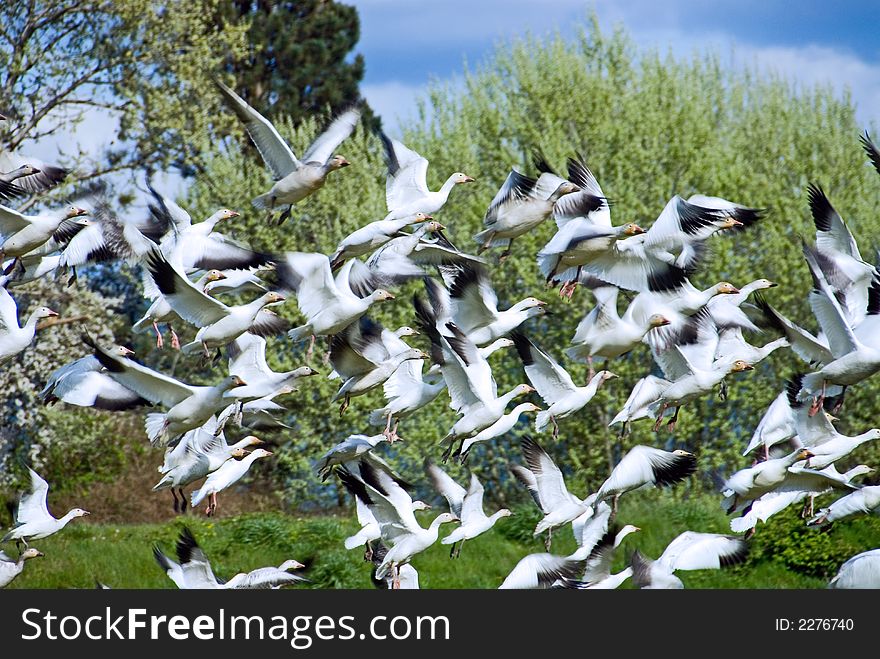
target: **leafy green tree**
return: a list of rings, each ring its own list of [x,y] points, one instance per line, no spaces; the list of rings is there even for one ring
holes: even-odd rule
[[[310,115],[330,109],[335,112],[359,99],[358,86],[364,75],[364,60],[361,54],[350,56],[359,39],[360,29],[356,8],[341,3],[324,0],[230,0],[226,12],[229,22],[247,24],[247,50],[239,57],[229,56],[225,68],[235,78],[235,87],[239,94],[262,113],[273,116],[287,116],[295,123]]]

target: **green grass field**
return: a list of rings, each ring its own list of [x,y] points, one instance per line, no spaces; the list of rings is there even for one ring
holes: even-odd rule
[[[298,518],[278,513],[254,513],[212,521],[197,516],[182,516],[166,524],[114,525],[72,523],[61,533],[33,544],[47,555],[31,561],[9,588],[93,588],[96,579],[115,588],[163,588],[174,587],[153,560],[151,547],[156,542],[172,557],[179,528],[188,524],[206,552],[217,575],[227,579],[238,572],[280,563],[288,557],[310,562],[311,588],[371,588],[370,564],[363,562],[361,550],[345,551],[342,540],[357,530],[353,516],[346,514]],[[679,573],[688,588],[822,588],[844,560],[855,553],[880,546],[880,519],[864,517],[836,525],[828,534],[805,527],[798,510],[788,510],[760,527],[751,544],[750,558],[743,565],[722,570]],[[449,546],[437,544],[414,559],[423,588],[496,588],[523,555],[544,550],[542,540],[530,537],[539,513],[533,507],[518,509],[513,517],[501,520],[491,532],[465,544],[461,557],[452,561],[448,556]],[[634,548],[655,559],[671,539],[684,530],[726,532],[728,522],[715,497],[683,498],[675,494],[651,492],[644,495],[631,495],[622,500],[618,523],[633,523],[644,530],[628,537],[616,554],[616,569],[621,569]],[[575,548],[569,526],[555,533],[552,552],[564,555]],[[437,511],[421,513],[423,524]]]

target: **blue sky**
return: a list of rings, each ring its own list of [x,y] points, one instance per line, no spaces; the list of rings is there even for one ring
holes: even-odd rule
[[[343,0],[357,8],[361,19],[361,40],[357,50],[364,55],[367,69],[362,92],[394,132],[398,117],[406,118],[414,111],[415,99],[431,78],[447,78],[461,71],[464,59],[475,65],[490,55],[495,43],[529,33],[540,35],[556,31],[570,36],[593,9],[605,31],[622,24],[636,42],[681,56],[708,49],[730,58],[732,64],[750,64],[807,83],[832,83],[839,91],[848,85],[858,106],[860,121],[880,121],[880,2],[782,2],[750,0],[715,2],[688,0],[593,0],[353,0]]]

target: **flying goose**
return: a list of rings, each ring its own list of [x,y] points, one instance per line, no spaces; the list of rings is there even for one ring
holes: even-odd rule
[[[609,498],[613,499],[612,511],[616,511],[617,501],[621,494],[649,485],[662,486],[670,485],[680,482],[696,471],[697,463],[695,454],[683,450],[667,451],[643,445],[637,445],[628,452],[613,469],[610,475],[600,487],[595,496],[594,504]]]
[[[557,439],[559,430],[557,420],[573,415],[589,403],[595,395],[599,387],[609,380],[618,377],[609,371],[601,371],[592,377],[585,386],[579,387],[575,385],[569,373],[556,362],[551,356],[521,333],[512,334],[519,355],[523,363],[527,378],[548,407],[537,415],[535,428],[537,432],[543,432],[549,424],[553,424],[553,438]]]
[[[43,162],[37,159],[6,149],[0,148],[0,172],[9,178],[5,181],[14,184],[14,190],[7,190],[10,195],[14,197],[39,194],[54,187],[63,181],[69,175],[69,170]],[[0,123],[5,122],[5,118],[0,117]]]
[[[326,481],[327,477],[331,474],[334,466],[357,460],[377,447],[382,441],[388,441],[388,437],[384,434],[369,436],[358,434],[353,434],[329,449],[319,460],[316,470],[322,481]]]
[[[300,568],[304,565],[294,560],[285,561],[280,567],[259,568],[247,573],[238,573],[227,581],[222,581],[215,576],[207,557],[188,528],[184,527],[181,532],[176,547],[179,564],[175,564],[163,554],[160,559],[161,551],[154,547],[154,555],[161,566],[180,589],[263,589],[276,588],[306,581],[303,577],[287,571]]]
[[[513,475],[527,487],[544,515],[535,528],[533,535],[538,535],[546,530],[552,533],[553,529],[576,519],[593,508],[593,497],[582,500],[570,493],[566,487],[563,475],[560,469],[541,446],[529,436],[524,436],[521,440],[521,449],[527,468],[519,466],[512,467]],[[548,534],[548,551],[550,542],[550,535]]]
[[[224,346],[246,332],[267,336],[284,332],[290,327],[284,319],[274,314],[260,314],[265,306],[280,303],[286,299],[280,294],[270,290],[249,303],[231,307],[209,296],[196,286],[177,268],[170,263],[159,250],[152,250],[146,259],[148,271],[165,300],[176,314],[199,329],[194,340],[180,349],[186,354],[201,350],[210,357],[210,349]]]
[[[325,131],[317,137],[299,160],[274,126],[230,88],[221,82],[214,80],[226,103],[244,125],[247,132],[276,181],[270,190],[254,199],[252,204],[257,208],[272,210],[280,206],[287,206],[279,219],[279,224],[290,216],[292,206],[323,187],[329,173],[349,165],[349,161],[334,152],[341,143],[351,135],[360,120],[361,112],[356,108],[348,109],[335,118]]]
[[[390,571],[395,575],[395,587],[399,588],[398,567],[410,562],[415,555],[428,548],[438,540],[439,528],[443,523],[456,521],[456,517],[450,513],[440,513],[426,529],[419,524],[412,511],[412,500],[408,493],[384,471],[376,469],[362,459],[358,464],[362,481],[344,468],[337,472],[346,488],[365,503],[378,521],[382,541],[391,546],[381,564],[376,569],[376,578],[381,579]]]
[[[318,371],[306,366],[283,372],[272,371],[266,360],[266,339],[248,332],[241,335],[226,346],[229,374],[238,376],[248,383],[240,391],[243,397],[262,398],[278,392],[285,387],[295,388],[302,378],[318,375]]]
[[[500,585],[498,589],[549,589],[559,582],[575,581],[583,574],[587,563],[587,559],[576,559],[569,556],[559,556],[548,553],[537,553],[527,555],[518,562]]]
[[[874,549],[857,554],[846,561],[828,584],[829,589],[880,589],[880,549]],[[878,159],[878,168],[880,168],[880,159]]]
[[[364,272],[353,271],[355,264],[365,269],[364,263],[354,260],[347,262],[340,270],[334,280],[328,259],[324,254],[293,252],[287,254],[285,259],[277,265],[277,273],[282,284],[289,290],[295,291],[299,309],[306,318],[306,324],[288,331],[288,336],[295,341],[310,336],[325,336],[337,334],[364,315],[373,303],[395,299],[392,294],[381,288],[369,292],[365,289],[373,287],[368,283],[362,285]]]
[[[365,555],[373,564],[371,571],[371,581],[376,587],[381,589],[390,590],[395,588],[395,580],[394,575],[389,572],[381,579],[376,578],[376,569],[382,564],[388,551],[388,547],[383,544],[381,540],[377,540],[369,543],[369,547]],[[410,564],[404,564],[399,567],[397,579],[398,589],[419,589],[419,578],[417,570]]]
[[[465,540],[474,538],[491,529],[500,518],[511,516],[511,511],[505,508],[500,509],[488,517],[483,510],[484,488],[475,474],[471,474],[469,486],[467,490],[457,483],[444,471],[428,459],[425,465],[425,469],[434,489],[446,499],[451,513],[462,523],[441,540],[441,544],[451,544],[450,559],[459,557]]]
[[[484,217],[485,229],[474,236],[474,240],[480,245],[479,254],[491,247],[505,246],[505,250],[498,259],[502,261],[510,254],[514,239],[527,233],[549,218],[556,204],[563,196],[581,190],[578,186],[569,181],[561,180],[555,189],[546,197],[542,197],[536,187],[538,181],[513,169],[491,202]]]
[[[28,466],[31,482],[31,492],[22,493],[16,510],[14,526],[7,532],[0,542],[15,540],[18,545],[23,544],[27,547],[28,541],[45,538],[60,531],[71,521],[76,518],[89,515],[89,512],[80,508],[73,508],[60,518],[56,518],[50,514],[47,505],[47,500],[49,484],[32,469]]]
[[[4,588],[8,585],[23,571],[25,562],[30,559],[44,556],[44,554],[35,548],[31,547],[22,552],[17,560],[14,560],[2,551],[0,551],[0,588]]]
[[[389,212],[385,219],[398,219],[417,213],[434,214],[444,206],[453,187],[457,184],[472,182],[474,178],[460,172],[452,173],[437,192],[430,191],[427,185],[427,176],[428,160],[408,148],[399,141],[380,133],[385,153],[388,171],[386,182],[386,201]]]
[[[135,333],[142,333],[152,327],[156,335],[156,347],[161,350],[164,346],[164,340],[157,324],[162,323],[166,324],[171,335],[171,346],[175,349],[180,349],[179,338],[171,323],[182,320],[162,294],[149,275],[150,281],[155,285],[151,287],[145,287],[145,293],[152,297],[153,302],[141,318],[131,327]],[[210,291],[208,287],[210,283],[223,280],[227,275],[218,270],[214,269],[205,273],[193,285],[206,293]]]
[[[50,374],[45,387],[38,393],[44,405],[51,405],[60,400],[68,404],[84,407],[91,407],[108,410],[126,410],[149,404],[149,402],[113,379],[103,371],[103,367],[94,355],[87,355],[57,369]],[[124,346],[117,346],[110,351],[118,357],[127,357],[135,353]]]
[[[770,457],[769,450],[772,446],[789,440],[797,435],[797,430],[794,413],[789,404],[789,397],[787,391],[783,391],[774,400],[761,418],[743,455],[747,455],[758,448],[763,446],[765,459]]]
[[[838,520],[853,514],[871,514],[876,515],[880,514],[880,485],[865,486],[835,501],[826,508],[821,509],[817,515],[807,522],[809,526],[827,526]]]
[[[675,538],[666,548],[657,560],[646,559],[637,549],[632,558],[633,580],[640,589],[683,589],[685,584],[673,573],[680,570],[716,569],[743,562],[748,554],[748,545],[742,538],[717,534],[686,531]]]
[[[581,579],[583,585],[578,587],[584,589],[602,590],[607,589],[615,589],[632,576],[632,568],[628,567],[613,575],[611,571],[614,551],[623,541],[630,534],[641,531],[639,527],[628,524],[618,530],[614,525],[610,526],[589,552],[585,571]],[[579,551],[572,555],[573,557],[582,555],[587,548],[582,546]]]
[[[202,486],[191,493],[191,508],[196,508],[206,496],[210,496],[210,500],[206,510],[206,515],[211,516],[215,513],[217,506],[217,494],[230,487],[242,478],[257,459],[272,456],[272,452],[262,448],[258,448],[239,459],[231,459],[226,461],[217,469],[210,473]]]
[[[126,358],[121,358],[102,348],[85,334],[82,340],[93,349],[96,357],[111,378],[154,404],[161,404],[169,409],[164,413],[151,413],[147,415],[145,425],[147,434],[153,445],[166,444],[176,437],[201,426],[213,415],[238,398],[235,388],[246,384],[239,376],[231,375],[212,386],[195,386],[185,384]]]
[[[509,432],[518,422],[521,415],[530,412],[541,412],[542,408],[530,402],[524,402],[516,406],[509,412],[502,415],[498,420],[471,437],[465,438],[458,449],[451,455],[458,458],[462,465],[467,462],[471,448],[477,443],[492,440]]]
[[[329,359],[336,373],[340,375],[343,383],[332,400],[344,399],[340,409],[340,415],[346,410],[352,397],[362,395],[382,385],[405,361],[412,360],[426,359],[430,356],[418,349],[408,348],[395,352],[406,345],[401,341],[398,345],[390,346],[383,338],[383,327],[364,316],[341,333],[331,337]]]
[[[81,217],[88,213],[85,209],[73,206],[52,212],[28,216],[16,210],[0,205],[0,262],[9,256],[19,258],[42,246],[53,238],[60,243],[69,240],[78,231],[90,224],[89,220]]]
[[[20,327],[18,319],[18,311],[16,303],[5,287],[8,281],[8,277],[0,275],[0,364],[6,363],[22,352],[33,342],[39,321],[44,318],[57,317],[58,313],[46,307],[39,307],[32,311],[24,325]]]
[[[360,528],[357,533],[346,538],[344,542],[345,549],[349,550],[364,545],[367,561],[372,559],[372,544],[381,538],[379,523],[364,501],[355,494],[356,516]],[[420,500],[416,500],[411,503],[413,512],[431,509],[431,506]]]
[[[369,223],[345,237],[338,245],[330,258],[332,270],[336,270],[347,260],[371,253],[387,243],[400,234],[403,229],[410,225],[426,223],[434,219],[430,215],[419,212],[399,219],[381,220]]]

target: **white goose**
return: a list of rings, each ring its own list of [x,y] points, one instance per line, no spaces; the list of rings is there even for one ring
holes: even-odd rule
[[[296,292],[299,309],[307,319],[306,324],[291,330],[288,334],[293,341],[309,336],[325,336],[339,333],[367,312],[371,305],[377,302],[394,299],[393,295],[382,289],[376,289],[362,297],[354,291],[366,293],[359,285],[361,274],[356,277],[354,287],[351,275],[354,265],[365,267],[362,263],[354,260],[347,262],[339,272],[334,281],[328,258],[321,253],[287,253],[285,260],[277,265],[278,276],[287,288]]]
[[[370,253],[389,242],[405,228],[410,225],[428,222],[433,219],[430,215],[419,212],[399,219],[381,220],[370,223],[348,235],[339,243],[330,259],[331,263],[331,269],[335,271],[347,260]]]
[[[521,467],[511,468],[516,478],[527,487],[544,515],[535,528],[534,535],[538,535],[546,530],[552,533],[552,529],[572,521],[593,510],[593,497],[582,500],[570,493],[566,487],[563,475],[559,468],[542,447],[529,436],[524,436],[521,441],[521,450],[528,469]],[[550,537],[548,533],[548,550]]]
[[[412,511],[413,500],[400,485],[384,471],[374,469],[368,462],[360,461],[359,468],[363,481],[345,469],[338,472],[346,488],[366,504],[379,523],[381,538],[390,548],[383,561],[376,569],[376,578],[381,579],[390,571],[397,577],[397,570],[400,565],[409,563],[416,554],[422,552],[437,541],[440,525],[457,520],[451,513],[442,513],[436,517],[426,530],[419,524]]]
[[[548,408],[538,413],[536,420],[536,432],[542,432],[552,423],[554,440],[558,435],[559,430],[557,420],[573,415],[587,405],[595,395],[599,387],[609,380],[619,377],[609,371],[601,371],[592,377],[585,386],[579,387],[575,385],[569,373],[556,362],[551,356],[521,333],[514,333],[513,339],[528,379]]]
[[[266,360],[266,339],[251,333],[245,333],[227,345],[228,371],[230,375],[236,375],[247,383],[239,392],[243,397],[262,398],[273,394],[286,387],[295,388],[301,379],[320,374],[316,370],[305,366],[283,372],[272,371]]]
[[[458,450],[453,453],[453,457],[457,457],[462,464],[466,463],[469,456],[469,452],[474,445],[478,443],[492,440],[509,432],[519,421],[520,416],[525,413],[542,411],[540,407],[530,402],[525,402],[516,406],[509,412],[504,414],[496,421],[473,436],[464,439]]]
[[[876,515],[880,514],[880,485],[865,486],[835,501],[826,508],[820,510],[818,514],[807,523],[811,526],[824,526],[829,525],[838,520],[854,514],[869,514]]]
[[[596,542],[587,559],[587,566],[582,578],[583,589],[601,590],[606,589],[616,589],[632,576],[632,568],[628,567],[613,575],[611,571],[614,551],[623,541],[630,534],[641,531],[639,527],[627,524],[619,530],[613,526]],[[586,547],[582,547],[574,556],[579,556],[585,551]]]
[[[33,558],[45,556],[44,554],[35,548],[31,547],[22,552],[17,560],[14,560],[2,551],[0,551],[0,588],[4,588],[12,582],[23,571],[25,562]]]
[[[202,486],[191,493],[191,508],[196,508],[206,496],[210,496],[210,500],[206,510],[206,515],[211,516],[215,513],[217,506],[217,494],[230,487],[241,479],[248,471],[256,460],[273,455],[271,451],[261,448],[257,448],[240,459],[231,459],[226,461],[217,469],[210,473]]]
[[[76,518],[89,515],[89,512],[80,508],[73,508],[60,518],[56,518],[50,514],[47,505],[48,483],[28,466],[31,482],[31,491],[22,494],[17,507],[14,526],[5,535],[0,542],[7,542],[13,540],[18,544],[22,543],[26,546],[30,540],[45,538],[60,531],[71,521]]]
[[[280,206],[288,206],[278,221],[283,222],[290,214],[292,206],[324,186],[328,173],[351,164],[343,156],[334,153],[337,148],[353,131],[360,120],[360,111],[354,107],[339,115],[305,152],[301,160],[296,157],[290,147],[272,124],[225,84],[215,81],[225,101],[244,125],[247,132],[276,181],[268,192],[253,199],[254,207],[272,210]]]
[[[356,460],[374,449],[383,441],[389,441],[385,434],[381,434],[370,436],[359,434],[353,434],[329,449],[319,460],[316,470],[322,481],[326,481],[327,477],[332,473],[332,467]]]
[[[609,498],[613,499],[612,511],[616,510],[617,500],[622,494],[648,485],[665,486],[680,482],[696,471],[697,463],[695,455],[683,450],[667,451],[643,445],[637,445],[630,450],[613,469],[610,475],[596,493],[594,502],[598,503]]]
[[[260,313],[266,305],[281,303],[286,299],[281,294],[269,291],[250,303],[231,307],[205,294],[202,289],[196,286],[179,270],[173,266],[157,249],[147,255],[147,269],[167,303],[183,319],[199,328],[194,341],[182,347],[184,354],[203,350],[206,356],[210,356],[210,349],[224,346],[246,332],[263,335],[279,334],[289,328],[289,324],[277,315]]]
[[[427,176],[428,160],[408,148],[399,141],[391,139],[382,132],[381,136],[385,152],[388,170],[386,182],[386,201],[389,212],[385,219],[398,219],[417,213],[433,214],[440,210],[445,204],[451,191],[455,185],[474,181],[475,179],[461,172],[452,173],[437,192],[430,191],[427,185]]]
[[[5,287],[8,277],[0,277],[0,364],[7,362],[26,349],[33,342],[39,321],[44,318],[57,317],[58,313],[46,307],[39,307],[32,312],[23,326],[19,326],[17,305]]]
[[[126,410],[148,404],[147,400],[122,385],[103,372],[103,367],[94,355],[88,355],[56,369],[50,374],[45,386],[39,395],[44,404],[51,405],[60,400],[66,403],[82,407],[91,407],[108,410]],[[127,357],[135,353],[124,346],[117,346],[110,351],[118,357]]]
[[[445,498],[453,515],[462,523],[441,540],[441,544],[451,544],[450,558],[456,558],[460,556],[463,545],[466,540],[475,538],[491,529],[500,518],[511,516],[511,511],[505,508],[500,509],[488,517],[483,510],[484,488],[475,474],[471,474],[469,487],[467,491],[439,467],[426,460],[426,471],[435,490]]]
[[[16,210],[0,205],[0,262],[9,256],[20,257],[42,246],[54,237],[59,241],[71,238],[77,230],[89,225],[88,219],[73,220],[88,213],[85,209],[72,206],[53,212],[31,216],[27,216]]]
[[[235,388],[246,384],[239,376],[231,375],[212,386],[198,386],[188,385],[128,359],[119,357],[100,347],[89,336],[83,336],[84,342],[93,348],[95,356],[111,378],[154,404],[161,404],[169,409],[164,413],[151,413],[147,415],[145,425],[148,437],[153,445],[166,444],[172,439],[204,424],[216,413],[238,398]]]
[[[875,549],[857,554],[846,561],[828,584],[829,589],[880,589],[880,549]]]
[[[634,554],[632,560],[633,580],[640,589],[683,589],[685,584],[673,573],[679,570],[717,569],[744,561],[748,553],[748,545],[742,538],[717,534],[686,531],[675,538],[666,548],[661,556],[655,561],[645,558],[638,550]]]
[[[548,553],[537,553],[528,555],[519,561],[500,585],[498,589],[548,589],[561,582],[563,583],[576,581],[583,574],[587,563],[587,559],[576,559],[569,556],[559,556]]]
[[[758,424],[748,445],[743,453],[744,456],[763,446],[765,459],[769,457],[769,449],[773,446],[789,440],[797,435],[797,430],[794,413],[789,404],[788,392],[784,391],[775,398],[762,417]]]
[[[379,524],[375,517],[366,503],[355,494],[356,512],[356,517],[361,528],[353,535],[346,538],[344,542],[345,549],[350,550],[363,545],[368,556],[371,552],[371,543],[380,539],[381,536]],[[413,512],[421,511],[431,509],[431,506],[420,500],[416,500],[412,502],[412,508]]]

